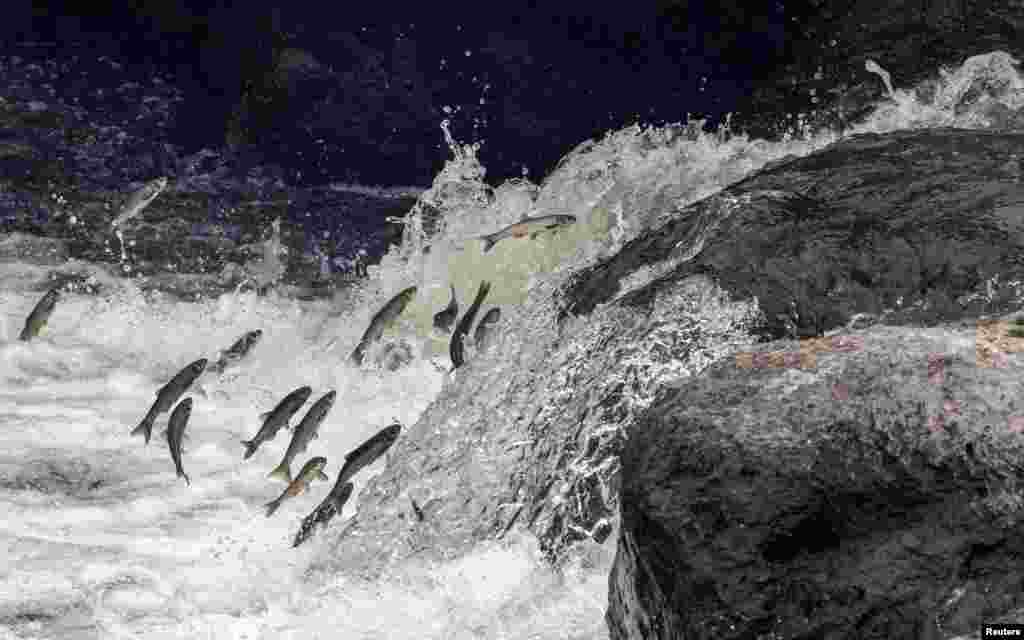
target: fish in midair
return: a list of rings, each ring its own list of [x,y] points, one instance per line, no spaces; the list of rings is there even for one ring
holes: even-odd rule
[[[450,332],[452,327],[458,315],[458,305],[454,286],[450,284],[451,292],[451,299],[448,305],[442,310],[437,313],[433,316],[433,327],[446,333]]]
[[[302,386],[292,391],[271,410],[260,415],[264,422],[255,437],[248,441],[240,441],[246,448],[244,459],[250,458],[256,451],[262,443],[272,440],[282,427],[287,427],[291,418],[301,407],[313,392],[309,386]]]
[[[471,306],[463,317],[459,322],[452,336],[450,344],[450,357],[453,364],[453,370],[464,364],[465,360],[465,348],[464,341],[472,325],[478,311],[489,291],[490,287],[490,283],[484,280],[480,285],[475,298]]]
[[[292,547],[298,547],[314,534],[318,527],[326,527],[334,516],[342,512],[345,505],[351,496],[353,489],[352,481],[339,486],[336,484],[326,498],[307,516],[303,520],[293,542]]]
[[[371,464],[387,451],[397,438],[401,430],[401,425],[396,423],[384,428],[346,455],[345,461],[334,486],[325,500],[308,516],[304,519],[292,547],[300,545],[314,533],[317,525],[325,526],[336,515],[341,512],[352,491],[351,479],[358,471]]]
[[[519,238],[528,236],[532,239],[545,230],[552,229],[575,223],[577,219],[574,215],[560,214],[532,217],[527,217],[492,234],[485,235],[479,237],[483,242],[483,253],[487,252],[498,242],[507,238]]]
[[[402,428],[399,423],[394,423],[382,429],[359,446],[347,454],[335,485],[336,489],[351,479],[360,470],[374,462],[394,444]]]
[[[192,398],[186,398],[175,406],[171,414],[166,434],[171,456],[175,466],[178,477],[183,477],[190,487],[190,480],[182,468],[181,450],[185,429],[192,410]]]
[[[131,431],[131,435],[143,435],[147,445],[150,439],[153,425],[157,416],[171,409],[187,389],[203,373],[208,361],[204,357],[193,362],[181,370],[167,383],[156,392],[156,399],[146,415],[137,427]]]
[[[318,437],[318,429],[323,420],[332,407],[336,397],[336,391],[332,390],[324,395],[312,405],[295,429],[292,439],[280,464],[268,474],[268,478],[279,478],[287,482],[292,482],[290,464],[298,454],[304,452],[312,440]]]
[[[59,291],[56,287],[48,291],[37,303],[28,316],[19,337],[23,341],[28,341],[39,335],[40,331],[45,327],[48,320],[53,311],[60,296]]]
[[[314,479],[328,480],[328,477],[323,473],[323,469],[326,465],[326,457],[318,456],[312,458],[305,463],[296,478],[290,481],[288,486],[278,498],[266,504],[266,516],[269,517],[274,513],[285,499],[299,495],[303,493]]]
[[[223,373],[224,370],[230,366],[235,364],[247,355],[260,340],[262,336],[262,331],[258,329],[257,330],[249,331],[242,336],[230,347],[226,350],[221,352],[219,360],[215,364],[210,367],[210,371],[217,374]]]
[[[500,308],[495,307],[489,310],[483,317],[474,330],[474,346],[478,351],[485,349],[488,345],[490,340],[493,336],[493,332],[500,319]]]
[[[126,221],[136,216],[140,213],[166,188],[169,180],[165,177],[159,177],[145,184],[140,188],[131,194],[122,207],[112,223],[112,227],[118,227]]]
[[[385,329],[391,326],[415,295],[418,288],[414,286],[400,291],[374,315],[368,327],[350,357],[352,362],[358,367],[362,364],[367,348],[382,337]]]

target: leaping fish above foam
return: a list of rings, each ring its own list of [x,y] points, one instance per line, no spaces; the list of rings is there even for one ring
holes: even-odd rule
[[[534,217],[527,217],[500,230],[491,234],[480,236],[479,239],[483,241],[482,253],[486,253],[498,242],[507,238],[520,238],[528,236],[534,238],[543,231],[557,228],[568,225],[574,224],[577,220],[575,216],[566,214],[556,214]]]
[[[127,200],[121,208],[119,213],[112,222],[112,227],[118,227],[128,220],[135,217],[140,213],[167,187],[168,179],[162,176],[147,183],[131,194]]]

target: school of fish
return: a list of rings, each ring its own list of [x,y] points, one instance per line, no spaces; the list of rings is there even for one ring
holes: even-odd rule
[[[200,358],[188,364],[157,390],[152,405],[130,434],[143,436],[145,444],[149,443],[154,425],[161,414],[171,411],[165,432],[171,459],[177,476],[191,486],[191,479],[184,469],[183,444],[194,404],[191,397],[183,397],[200,376],[221,375],[242,363],[261,341],[264,332],[257,329],[247,332],[221,353],[219,359],[210,367],[206,358]],[[337,393],[330,389],[314,403],[292,431],[291,440],[280,463],[268,473],[268,478],[283,480],[287,486],[279,496],[265,505],[267,518],[272,516],[284,501],[306,492],[314,480],[329,480],[324,471],[328,459],[322,455],[310,458],[293,478],[290,465],[319,435],[319,430],[333,407]],[[334,485],[322,502],[302,521],[291,546],[298,547],[341,512],[353,492],[352,477],[385,454],[398,438],[403,426],[396,422],[383,428],[346,455]],[[451,332],[450,355],[454,371],[465,363],[467,337],[492,284],[483,280],[471,305],[460,320],[455,285],[450,283],[450,303],[433,317],[433,329],[445,333]],[[252,439],[240,441],[244,447],[243,460],[249,460],[263,444],[273,440],[282,427],[291,429],[289,422],[311,396],[313,389],[302,385],[290,392],[270,410],[260,415],[262,424]],[[352,365],[359,367],[363,364],[367,351],[384,336],[416,295],[417,287],[411,286],[394,295],[373,317],[349,358]],[[485,253],[502,239],[530,236],[576,222],[574,216],[545,216],[524,219],[497,232],[483,237]],[[60,299],[60,287],[53,287],[45,293],[28,315],[19,337],[24,342],[40,337]],[[132,194],[111,225],[116,228],[137,215],[167,187],[167,178],[158,178]],[[489,309],[475,328],[472,344],[477,352],[485,350],[493,341],[501,317],[500,308]],[[424,518],[423,512],[414,501],[412,505],[417,521]]]

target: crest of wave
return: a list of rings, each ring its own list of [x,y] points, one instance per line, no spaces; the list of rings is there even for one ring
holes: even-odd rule
[[[956,69],[940,68],[936,77],[931,78],[910,89],[894,89],[889,73],[877,62],[869,60],[864,64],[867,71],[877,74],[885,85],[889,98],[881,102],[868,119],[852,129],[850,133],[884,133],[892,130],[933,128],[942,126],[976,129],[1002,129],[1011,125],[1016,113],[1024,107],[1024,78],[1017,67],[1021,62],[1002,50],[969,57]]]
[[[1024,105],[1024,82],[1016,67],[1018,61],[1002,51],[971,57],[955,70],[946,70],[908,90],[894,88],[890,74],[872,60],[865,67],[885,82],[887,95],[863,121],[845,130],[808,130],[797,113],[797,125],[780,140],[769,142],[731,131],[728,118],[716,132],[704,132],[705,119],[693,119],[661,126],[633,125],[584,142],[568,153],[540,184],[518,177],[493,188],[485,182],[486,170],[476,156],[481,144],[460,144],[451,137],[447,120],[441,126],[452,156],[406,217],[402,246],[392,248],[377,267],[371,267],[369,279],[354,289],[347,304],[355,311],[357,325],[402,288],[415,285],[421,290],[404,315],[413,332],[423,338],[430,333],[430,317],[447,303],[449,282],[454,285],[464,310],[482,279],[493,282],[488,304],[520,304],[538,275],[558,271],[564,275],[615,253],[644,230],[658,226],[690,204],[707,197],[777,160],[805,156],[849,135],[941,126],[999,129]],[[538,240],[506,239],[485,255],[478,237],[497,231],[524,218],[555,214],[573,214],[578,222]]]

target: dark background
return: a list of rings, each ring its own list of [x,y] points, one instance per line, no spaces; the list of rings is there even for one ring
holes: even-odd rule
[[[713,125],[786,57],[786,23],[781,2],[750,2],[740,9],[727,3],[675,2],[365,3],[350,11],[341,3],[141,0],[137,2],[6,2],[2,30],[6,44],[36,40],[111,56],[126,65],[125,74],[159,72],[170,74],[185,93],[171,141],[190,151],[223,145],[228,121],[246,85],[272,68],[275,50],[290,46],[307,51],[332,71],[273,94],[266,102],[250,101],[243,151],[302,171],[309,181],[351,180],[375,184],[428,184],[449,155],[439,125],[450,116],[454,138],[463,143],[483,140],[480,156],[492,183],[521,174],[524,165],[536,182],[567,152],[582,141],[634,122],[659,123],[685,120],[687,113],[707,115]]]
[[[110,55],[126,65],[124,75],[167,72],[185,93],[170,140],[188,151],[221,147],[231,137],[233,154],[246,163],[273,163],[287,168],[291,182],[312,184],[343,180],[375,184],[427,185],[449,156],[438,124],[448,116],[458,142],[484,141],[479,155],[493,185],[528,168],[531,179],[539,181],[567,151],[585,140],[635,122],[658,124],[704,115],[713,128],[725,113],[732,113],[732,130],[770,139],[790,130],[797,119],[835,129],[862,118],[884,94],[879,78],[864,71],[864,60],[873,59],[890,72],[897,87],[909,88],[945,67],[956,68],[969,56],[999,50],[1022,56],[1024,3],[971,0],[792,0],[787,2],[651,0],[624,2],[373,3],[162,0],[73,2],[13,0],[5,3],[0,28],[5,46],[27,41],[54,41],[58,46],[44,55],[62,56],[61,47]],[[276,55],[288,46],[308,51],[325,67],[312,73],[275,74]],[[236,114],[234,137],[227,135]]]

